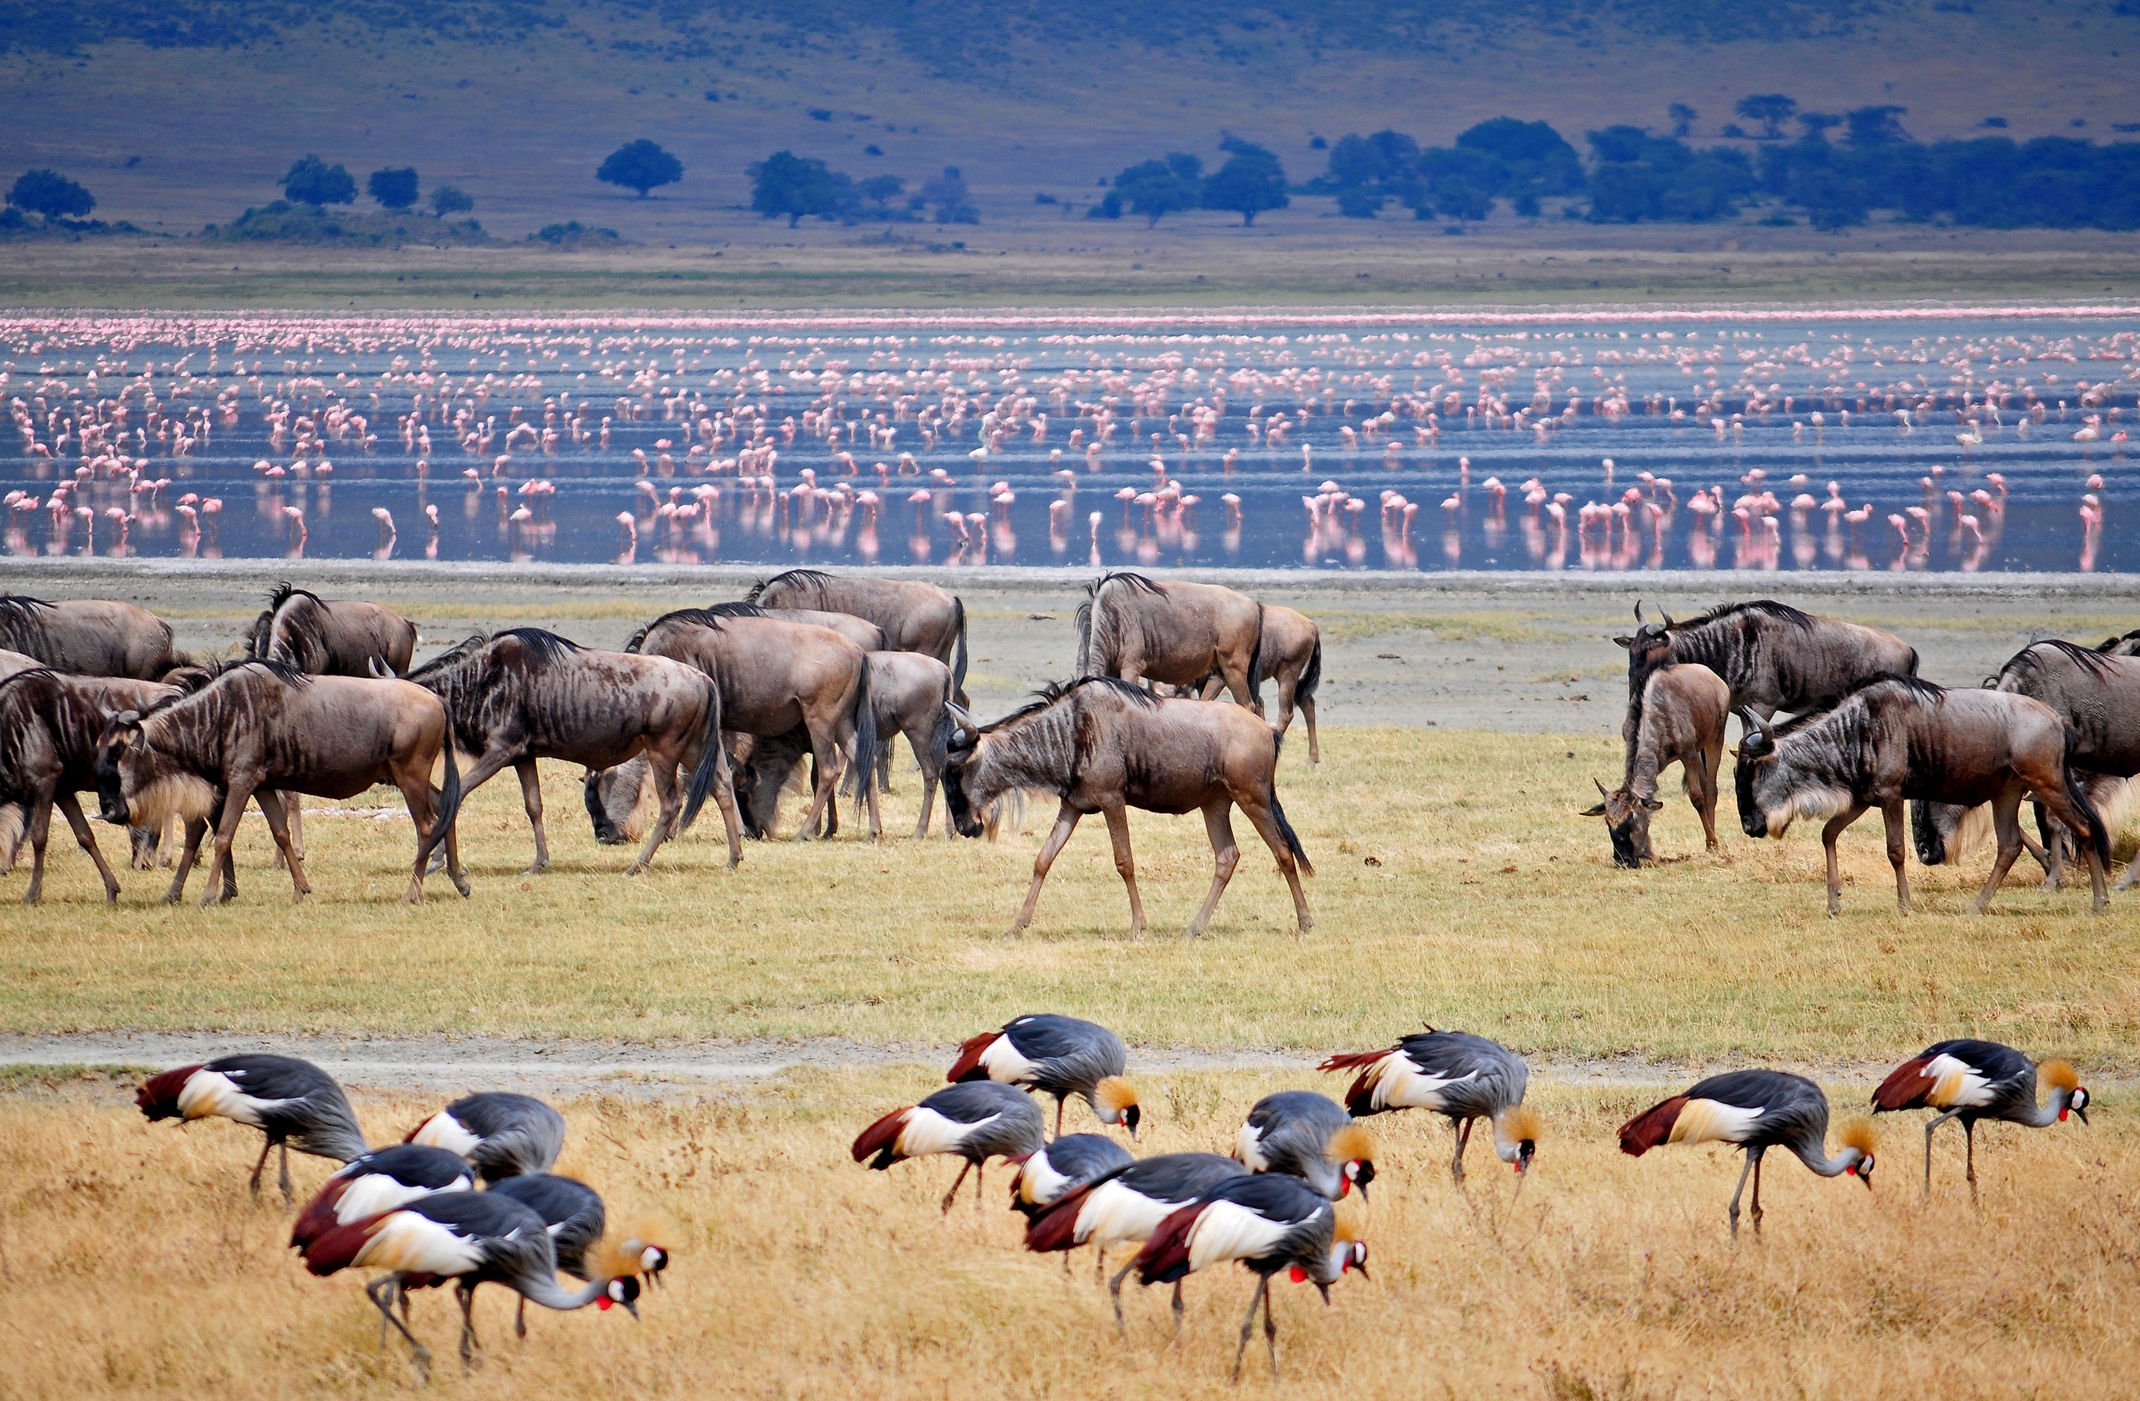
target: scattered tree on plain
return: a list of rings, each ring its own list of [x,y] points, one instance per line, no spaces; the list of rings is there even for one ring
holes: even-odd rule
[[[647,198],[651,189],[679,182],[685,170],[678,159],[651,140],[639,139],[622,146],[608,156],[597,169],[596,177],[599,181],[635,190],[640,198]]]
[[[946,166],[940,176],[925,183],[918,194],[922,203],[935,207],[935,221],[939,224],[978,224],[978,211],[970,201],[968,190],[958,167]]]
[[[1204,208],[1242,213],[1244,227],[1252,226],[1256,215],[1266,210],[1284,208],[1289,204],[1283,169],[1277,157],[1268,150],[1238,138],[1227,137],[1221,147],[1231,155],[1227,163],[1204,182],[1201,201]]]
[[[1772,140],[1781,138],[1782,124],[1790,119],[1799,109],[1796,100],[1784,94],[1749,95],[1739,100],[1734,109],[1737,115],[1763,124],[1763,138]]]
[[[1668,115],[1672,124],[1672,134],[1675,138],[1684,139],[1690,134],[1692,125],[1698,118],[1698,111],[1687,104],[1675,102],[1668,105]]]
[[[96,205],[96,199],[80,184],[49,169],[32,169],[19,176],[9,190],[6,201],[7,205],[43,215],[48,218],[81,218],[90,213]]]
[[[821,160],[798,157],[785,149],[746,169],[753,186],[751,208],[765,217],[785,217],[793,229],[804,216],[835,217],[852,204],[856,192],[852,181],[845,175],[832,172]]]
[[[357,195],[357,184],[344,167],[338,164],[329,167],[315,155],[309,153],[291,166],[281,183],[286,197],[294,203],[303,203],[318,207],[353,203]]]
[[[418,171],[410,167],[377,169],[368,176],[365,190],[375,202],[390,210],[404,210],[416,205],[419,191]]]
[[[1119,218],[1124,208],[1145,216],[1151,228],[1167,213],[1197,208],[1201,200],[1201,159],[1185,153],[1170,153],[1162,160],[1148,160],[1126,168],[1115,178],[1107,195],[1091,212],[1093,217]]]
[[[442,218],[451,214],[471,211],[474,207],[474,201],[469,195],[458,187],[450,185],[435,186],[429,202],[434,213]]]

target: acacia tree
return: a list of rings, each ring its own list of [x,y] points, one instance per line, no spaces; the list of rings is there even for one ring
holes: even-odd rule
[[[680,181],[684,169],[679,160],[651,140],[639,139],[620,147],[609,155],[598,168],[595,176],[599,181],[635,190],[640,198],[645,199],[651,189]]]
[[[1199,158],[1185,153],[1169,153],[1164,160],[1148,160],[1124,169],[1114,180],[1108,197],[1099,208],[1105,217],[1118,217],[1123,206],[1146,217],[1151,228],[1167,213],[1197,208],[1201,193],[1198,177],[1202,168]]]
[[[853,184],[847,176],[830,171],[822,160],[798,157],[784,149],[747,168],[746,173],[753,182],[751,208],[765,217],[786,217],[790,228],[796,227],[803,216],[831,217],[838,214],[856,198]]]
[[[294,164],[280,182],[286,196],[290,201],[320,207],[332,204],[349,204],[354,202],[357,192],[355,181],[342,165],[328,166],[315,155],[309,153]]]
[[[97,200],[82,185],[49,169],[34,169],[26,172],[13,183],[5,200],[8,205],[44,215],[48,218],[83,217],[94,209]]]
[[[429,202],[435,214],[443,218],[449,214],[471,211],[474,207],[474,201],[467,193],[458,187],[450,185],[434,186]]]
[[[1221,147],[1231,154],[1228,162],[1204,182],[1201,203],[1204,208],[1242,213],[1245,227],[1252,226],[1256,215],[1264,210],[1284,208],[1289,204],[1284,173],[1279,159],[1268,150],[1247,141],[1228,137]]]
[[[1763,123],[1765,139],[1778,139],[1781,135],[1782,124],[1790,119],[1799,108],[1795,99],[1783,94],[1749,95],[1739,100],[1734,109],[1738,116]]]
[[[368,176],[366,190],[373,200],[385,208],[398,211],[409,208],[416,203],[419,191],[418,171],[410,167],[377,169]]]

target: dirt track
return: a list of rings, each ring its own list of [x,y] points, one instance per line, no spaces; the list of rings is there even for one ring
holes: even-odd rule
[[[1620,718],[1625,655],[1608,640],[1629,626],[1635,600],[1682,614],[1730,599],[1768,596],[1893,629],[1919,648],[1925,677],[1950,684],[1976,684],[2026,640],[2053,633],[2088,640],[2140,625],[2140,578],[2128,576],[1970,576],[1653,574],[1618,576],[1506,574],[1401,575],[1234,571],[1199,574],[1299,609],[1322,623],[1326,648],[1319,719],[1323,725],[1436,726],[1582,734],[1614,734]],[[762,571],[748,567],[521,566],[253,561],[66,561],[0,560],[0,588],[47,597],[130,598],[172,619],[184,649],[229,654],[276,579],[291,578],[328,596],[364,596],[404,609],[420,623],[423,654],[478,629],[527,624],[549,627],[588,645],[617,647],[635,627],[663,609],[737,598]],[[971,690],[980,714],[998,713],[1042,681],[1068,675],[1074,656],[1073,614],[1088,572],[1046,569],[890,570],[882,573],[931,578],[959,591],[971,614]]]

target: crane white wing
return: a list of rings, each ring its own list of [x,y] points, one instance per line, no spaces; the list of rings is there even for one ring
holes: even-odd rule
[[[1261,1132],[1254,1124],[1244,1123],[1239,1131],[1235,1157],[1253,1172],[1261,1172],[1270,1170],[1271,1162],[1261,1149]]]
[[[1002,1116],[992,1115],[971,1123],[957,1121],[926,1107],[918,1106],[908,1112],[898,1139],[898,1151],[905,1157],[919,1157],[933,1154],[958,1152],[968,1139]]]
[[[1191,1271],[1198,1271],[1226,1261],[1260,1258],[1268,1254],[1293,1227],[1289,1224],[1274,1222],[1237,1203],[1220,1200],[1206,1206],[1191,1227],[1188,1240]]]
[[[449,1226],[413,1212],[399,1211],[383,1219],[351,1264],[393,1271],[454,1276],[470,1272],[482,1262],[481,1243],[456,1233]]]
[[[414,1144],[437,1147],[464,1157],[468,1156],[482,1141],[480,1136],[472,1132],[449,1112],[442,1110],[424,1122],[408,1141]]]
[[[1943,1109],[1976,1107],[1990,1104],[1993,1100],[1990,1083],[1974,1066],[1950,1054],[1941,1054],[1930,1061],[1922,1070],[1923,1077],[1935,1081],[1925,1101],[1932,1106]]]
[[[1018,1186],[1020,1200],[1029,1203],[1044,1203],[1056,1200],[1068,1189],[1071,1178],[1055,1169],[1045,1150],[1029,1157],[1021,1167]]]
[[[1668,1139],[1668,1143],[1698,1143],[1708,1141],[1743,1142],[1751,1132],[1755,1123],[1765,1111],[1758,1107],[1742,1107],[1706,1099],[1688,1099],[1678,1112]]]
[[[1036,1068],[1036,1063],[1021,1054],[1008,1035],[1000,1035],[983,1050],[979,1063],[987,1072],[990,1079],[999,1083],[1014,1084],[1028,1083]]]
[[[182,1116],[189,1120],[213,1116],[225,1117],[250,1126],[261,1127],[263,1113],[288,1101],[262,1099],[246,1094],[226,1073],[204,1070],[189,1076],[179,1094],[178,1103]]]
[[[462,1177],[446,1188],[438,1189],[405,1184],[384,1173],[367,1173],[352,1180],[335,1203],[336,1220],[345,1224],[395,1209],[408,1202],[440,1190],[453,1191],[473,1190],[472,1178]]]
[[[1147,1240],[1164,1218],[1187,1203],[1159,1201],[1144,1195],[1117,1181],[1109,1180],[1090,1191],[1080,1210],[1076,1236],[1079,1243],[1090,1243],[1104,1251],[1121,1242]]]
[[[1372,1102],[1375,1108],[1418,1108],[1438,1110],[1444,1107],[1441,1092],[1447,1086],[1476,1078],[1476,1070],[1461,1076],[1445,1076],[1423,1070],[1400,1050],[1389,1054],[1377,1063]]]

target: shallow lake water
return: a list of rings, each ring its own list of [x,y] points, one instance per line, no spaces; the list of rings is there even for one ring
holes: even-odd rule
[[[0,393],[14,421],[0,448],[9,554],[875,564],[1041,564],[1349,569],[2140,570],[2140,534],[2118,528],[2133,499],[2126,439],[2139,389],[2132,317],[2117,308],[1983,308],[1963,311],[1732,311],[1375,315],[563,317],[61,316],[0,320]]]

